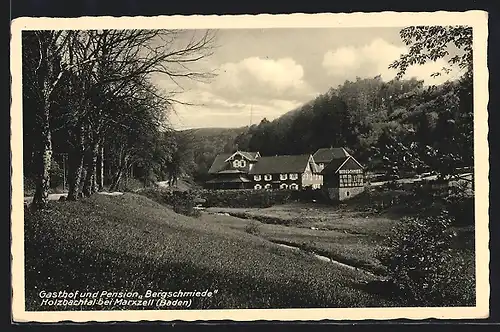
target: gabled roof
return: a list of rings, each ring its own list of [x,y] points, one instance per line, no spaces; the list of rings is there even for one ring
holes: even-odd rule
[[[227,157],[225,161],[227,161],[233,157],[234,155],[239,154],[241,155],[248,160],[253,161],[257,160],[258,157],[260,157],[260,153],[258,152],[239,151],[238,151],[237,151],[234,153],[229,155],[229,157]]]
[[[346,164],[351,163],[350,167],[360,168],[362,169],[363,167],[355,158],[349,155],[349,156],[342,158],[337,159],[333,159],[320,173],[321,174],[330,174],[335,173]]]
[[[314,159],[316,163],[327,163],[334,159],[342,159],[347,157],[351,155],[342,147],[340,148],[321,148],[316,151],[313,156]]]
[[[214,174],[219,172],[220,171],[224,170],[224,169],[226,165],[226,159],[232,155],[228,153],[224,153],[222,154],[217,155],[208,172],[210,174]]]
[[[252,181],[250,180],[243,175],[238,175],[238,176],[230,178],[226,178],[222,179],[220,178],[212,179],[206,182],[207,183],[247,183]]]
[[[320,171],[319,167],[314,161],[310,161],[310,164],[309,162],[311,169],[311,171],[314,173],[318,173],[319,175]]]
[[[303,155],[286,155],[274,156],[260,157],[257,162],[250,171],[249,174],[265,174],[288,173],[300,173],[304,172],[311,157],[308,153]]]

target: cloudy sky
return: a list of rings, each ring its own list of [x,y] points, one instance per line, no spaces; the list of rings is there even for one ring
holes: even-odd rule
[[[362,78],[373,77],[380,74],[384,80],[391,80],[395,75],[395,71],[388,69],[388,65],[407,50],[399,37],[400,28],[315,28],[283,29],[242,29],[218,30],[216,42],[218,46],[211,57],[198,65],[217,72],[217,77],[209,83],[181,82],[186,91],[176,98],[196,105],[192,106],[176,105],[176,115],[171,116],[172,125],[177,129],[208,127],[238,127],[260,122],[263,117],[271,120],[303,104],[332,87],[336,87],[346,80],[355,80],[357,76]],[[437,62],[410,68],[407,75],[423,79],[426,84],[437,84],[457,75],[456,70],[447,75],[432,79],[430,75],[445,66],[444,59]],[[168,90],[172,84],[168,79],[155,78],[156,83]]]

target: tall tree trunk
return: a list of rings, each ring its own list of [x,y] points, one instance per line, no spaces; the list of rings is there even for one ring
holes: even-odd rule
[[[37,153],[37,169],[36,188],[32,204],[33,209],[44,209],[47,205],[50,186],[50,172],[52,157],[52,148],[51,133],[49,121],[50,108],[47,100],[44,104],[43,116],[41,117],[40,130],[40,147]]]
[[[114,191],[117,189],[124,174],[126,175],[128,168],[127,170],[128,156],[125,154],[120,158],[116,173],[113,177],[113,179],[110,187],[110,191]]]
[[[101,144],[100,148],[99,149],[98,163],[99,167],[98,178],[97,176],[98,182],[98,190],[101,191],[104,189],[104,176],[105,172],[104,167],[104,144]]]
[[[71,172],[69,172],[70,178],[69,185],[69,189],[67,199],[71,201],[77,200],[81,187],[81,182],[84,165],[85,149],[84,142],[83,127],[80,127],[78,134],[78,140],[77,147],[73,154],[70,162]]]
[[[83,194],[85,197],[89,197],[97,191],[97,183],[96,179],[97,167],[97,160],[99,148],[98,142],[93,142],[90,149],[89,154],[89,161],[87,165],[87,171],[83,188]]]

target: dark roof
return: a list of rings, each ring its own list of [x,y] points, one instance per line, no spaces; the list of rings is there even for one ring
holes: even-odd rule
[[[210,174],[212,174],[217,173],[225,168],[226,164],[225,160],[233,154],[225,153],[223,154],[221,154],[217,155],[208,172]]]
[[[206,182],[207,183],[247,183],[252,181],[241,175],[240,175],[236,177],[226,178],[218,178],[212,179]]]
[[[311,162],[309,163],[311,168],[311,169],[313,173],[320,173],[320,170],[318,166],[315,162]]]
[[[217,155],[208,172],[210,174],[220,173],[222,171],[226,172],[225,170],[228,165],[226,162],[227,159],[235,153],[223,153],[218,155]],[[259,156],[259,153],[257,152],[237,151],[241,154],[250,160],[257,160]],[[245,173],[246,172],[238,171],[237,172]]]
[[[344,159],[350,155],[345,149],[341,147],[342,148],[321,148],[316,151],[313,156],[314,159],[316,163],[325,163],[329,162],[334,159]]]
[[[233,153],[228,155],[228,157],[226,159],[233,155],[233,154],[238,153],[245,157],[246,158],[250,160],[256,160],[260,154],[257,152],[241,151],[237,151]]]
[[[301,173],[305,170],[311,155],[307,154],[302,155],[286,155],[274,156],[260,157],[257,162],[250,171],[249,174],[265,174],[288,173]]]
[[[226,170],[222,170],[216,173],[221,174],[243,174],[247,173],[247,172],[239,170],[233,169],[230,169]]]
[[[322,174],[328,174],[335,173],[339,168],[341,166],[344,164],[343,169],[355,169],[364,168],[351,156],[350,156],[338,159],[334,159],[319,173]]]

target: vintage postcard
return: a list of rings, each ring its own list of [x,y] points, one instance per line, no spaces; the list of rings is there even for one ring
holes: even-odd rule
[[[464,12],[315,14],[214,16],[19,18],[12,22],[11,57],[12,97],[11,116],[12,186],[12,313],[15,322],[200,321],[288,321],[488,318],[489,312],[488,124],[487,13],[479,11]]]

